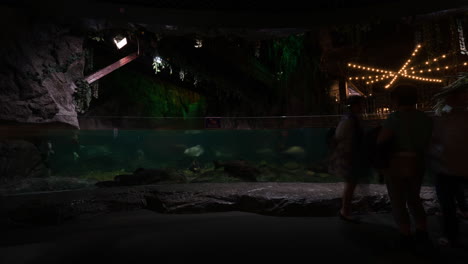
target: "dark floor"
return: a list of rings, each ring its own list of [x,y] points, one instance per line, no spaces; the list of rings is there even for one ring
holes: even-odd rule
[[[166,215],[144,210],[137,210],[90,217],[68,222],[59,226],[39,227],[20,227],[4,230],[0,250],[0,263],[6,264],[21,263],[133,263],[162,260],[215,260],[222,262],[237,259],[248,261],[250,257],[263,260],[291,260],[307,259],[303,263],[325,258],[327,263],[341,263],[346,259],[361,263],[468,263],[468,249],[443,249],[417,254],[398,249],[394,244],[395,236],[390,215],[386,214],[362,215],[362,224],[345,223],[334,217],[273,217],[240,212],[174,215]],[[437,239],[439,229],[437,217],[430,217],[430,223],[432,239]],[[468,223],[463,221],[462,227],[464,243],[468,245]]]

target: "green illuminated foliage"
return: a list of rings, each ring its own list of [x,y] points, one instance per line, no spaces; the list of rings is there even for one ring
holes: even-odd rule
[[[287,79],[290,75],[290,74],[296,70],[300,56],[302,55],[303,49],[304,35],[293,35],[286,38],[275,40],[270,51],[270,59],[274,61],[276,65],[277,75],[278,79]]]

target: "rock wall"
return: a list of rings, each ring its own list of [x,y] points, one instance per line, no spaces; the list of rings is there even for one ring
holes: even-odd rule
[[[168,184],[124,187],[102,188],[61,192],[50,192],[16,195],[6,195],[0,198],[0,223],[2,216],[19,223],[23,222],[37,224],[58,224],[65,220],[110,212],[139,209],[144,208],[166,214],[182,214],[239,211],[275,216],[290,217],[335,217],[341,205],[341,194],[344,183],[275,183],[271,182],[257,183],[242,183],[210,183]],[[383,213],[391,213],[391,208],[385,185],[368,185],[358,193],[352,207],[358,214]],[[439,205],[437,201],[434,188],[430,187],[422,187],[421,196],[425,209],[429,216],[439,212]]]
[[[41,24],[30,21],[19,25],[15,25],[14,29],[7,30],[8,38],[4,38],[0,52],[0,112],[0,120],[15,121],[21,123],[46,123],[57,122],[67,124],[77,128],[79,127],[73,98],[73,94],[76,88],[75,81],[82,79],[84,66],[83,45],[83,37],[73,35],[70,28],[49,24]]]
[[[0,141],[0,184],[17,180],[19,179],[35,177],[42,177],[47,175],[47,169],[43,161],[41,154],[36,146],[29,142],[21,140],[11,140],[7,141]]]

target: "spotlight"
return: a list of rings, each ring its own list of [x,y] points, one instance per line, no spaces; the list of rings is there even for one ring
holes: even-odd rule
[[[201,39],[197,39],[196,38],[194,47],[197,48],[201,48],[203,45],[203,41]]]
[[[116,43],[117,48],[120,49],[126,45],[127,43],[127,41],[125,37],[120,36],[116,36],[115,38],[114,36],[114,40],[113,38],[115,45]]]

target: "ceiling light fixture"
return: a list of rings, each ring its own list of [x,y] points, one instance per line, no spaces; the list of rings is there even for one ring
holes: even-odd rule
[[[121,36],[117,36],[113,38],[114,42],[118,49],[120,49],[126,45],[127,43],[127,39],[124,37]]]

